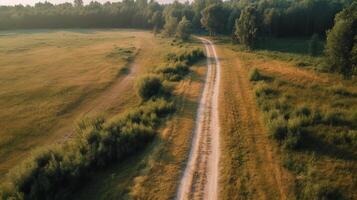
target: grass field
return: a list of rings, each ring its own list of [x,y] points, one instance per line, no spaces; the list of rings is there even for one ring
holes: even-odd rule
[[[156,38],[149,32],[130,30],[87,30],[62,30],[50,31],[46,30],[30,31],[0,32],[0,87],[0,179],[13,166],[23,159],[34,148],[59,142],[71,136],[75,121],[85,115],[94,115],[99,114],[110,115],[139,104],[139,99],[132,91],[135,77],[161,61],[166,50],[172,46],[163,39]],[[164,48],[155,48],[159,46]]]
[[[356,126],[357,95],[356,78],[345,80],[338,75],[319,72],[319,65],[321,57],[310,57],[302,50],[307,48],[307,42],[295,43],[288,39],[279,40],[275,39],[261,43],[259,49],[252,51],[245,51],[238,45],[232,45],[228,40],[218,39],[219,53],[222,59],[223,77],[223,83],[222,88],[224,97],[221,101],[222,126],[225,131],[221,134],[223,138],[222,184],[226,186],[221,191],[222,199],[275,199],[278,193],[282,199],[355,199],[356,177]],[[250,74],[256,68],[260,74],[258,80],[250,81]],[[284,133],[288,135],[277,139]],[[276,179],[271,179],[272,174]]]

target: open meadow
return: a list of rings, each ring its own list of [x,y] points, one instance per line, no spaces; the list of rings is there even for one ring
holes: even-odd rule
[[[155,48],[160,45],[165,46],[164,41],[157,40],[150,32],[130,30],[103,30],[87,29],[81,30],[52,30],[0,32],[0,39],[0,128],[0,177],[4,176],[8,169],[29,155],[31,149],[60,142],[71,136],[76,121],[84,115],[95,115],[100,114],[109,115],[138,104],[139,100],[133,91],[133,81],[138,74],[159,63],[164,55],[163,48]]]
[[[0,1],[0,200],[118,200],[341,200],[357,200],[357,0],[194,0],[190,1],[136,0],[111,1],[69,0],[25,0],[13,1]]]

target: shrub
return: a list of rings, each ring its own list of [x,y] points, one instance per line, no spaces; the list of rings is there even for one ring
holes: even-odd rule
[[[330,125],[345,125],[348,121],[345,116],[342,112],[334,111],[327,111],[323,117],[323,122]]]
[[[260,84],[256,87],[255,92],[256,96],[258,97],[272,95],[277,95],[278,93],[278,92],[264,83],[263,83],[261,84]]]
[[[164,93],[164,87],[162,83],[162,81],[158,76],[154,75],[148,75],[141,77],[136,83],[136,87],[138,95],[144,100],[148,100],[151,98],[157,97]]]
[[[177,62],[179,63],[170,64],[169,66],[161,67],[156,70],[157,73],[161,73],[163,75],[164,79],[171,81],[178,81],[182,79],[183,77],[189,73],[189,68],[186,64],[182,62]]]
[[[296,116],[310,116],[311,112],[310,108],[308,106],[304,105],[301,105],[297,107],[294,112]]]
[[[299,148],[299,147],[301,144],[301,134],[299,133],[297,134],[288,134],[286,139],[283,144],[284,148],[291,150],[295,150],[295,149]]]
[[[251,71],[250,76],[250,81],[257,81],[262,80],[264,79],[262,75],[259,73],[258,69],[255,68]]]
[[[90,119],[84,119],[78,123],[79,131],[77,138],[64,144],[48,148],[37,152],[26,161],[19,166],[11,170],[9,174],[9,183],[7,187],[1,190],[1,199],[66,199],[71,192],[83,182],[84,177],[91,171],[96,168],[104,166],[113,161],[122,160],[139,149],[144,147],[153,137],[155,133],[154,129],[157,127],[161,119],[173,111],[173,104],[163,99],[150,100],[145,104],[131,111],[118,116],[109,122],[106,122],[100,118]]]
[[[351,145],[355,147],[357,147],[357,136],[356,131],[340,131],[342,132],[327,134],[326,133],[325,138],[327,141],[328,142],[335,145]]]
[[[269,121],[268,125],[270,134],[272,138],[280,142],[286,138],[287,134],[287,121],[284,119],[280,117],[279,118]]]
[[[287,137],[285,141],[284,142],[284,147],[291,150],[297,149],[301,144],[302,142],[302,129],[304,125],[304,122],[301,117],[296,117],[288,120],[287,131]]]
[[[175,63],[178,62],[183,62],[187,64],[187,65],[191,65],[203,58],[205,57],[204,52],[200,49],[190,49],[192,50],[187,50],[179,53],[177,54],[173,54],[171,53],[166,56],[167,61]]]

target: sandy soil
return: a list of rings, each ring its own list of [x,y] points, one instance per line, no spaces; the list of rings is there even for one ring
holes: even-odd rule
[[[193,134],[192,145],[187,164],[183,175],[181,179],[177,193],[176,199],[206,199],[213,200],[218,199],[218,175],[219,153],[219,134],[220,130],[218,116],[218,100],[220,76],[220,65],[214,45],[208,40],[203,38],[199,38],[205,46],[207,57],[207,72],[204,89],[202,94],[196,119],[196,127]]]

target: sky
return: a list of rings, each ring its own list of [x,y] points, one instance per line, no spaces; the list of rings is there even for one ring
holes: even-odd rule
[[[0,5],[15,5],[19,4],[28,5],[33,5],[38,2],[45,2],[46,0],[0,0]],[[53,4],[57,4],[67,2],[73,2],[73,0],[48,0],[46,1],[50,2]],[[119,0],[95,0],[102,3],[108,2],[106,1],[117,2],[121,0]],[[168,3],[173,2],[173,0],[156,0],[160,3]],[[83,0],[84,3],[87,4],[93,0]]]

